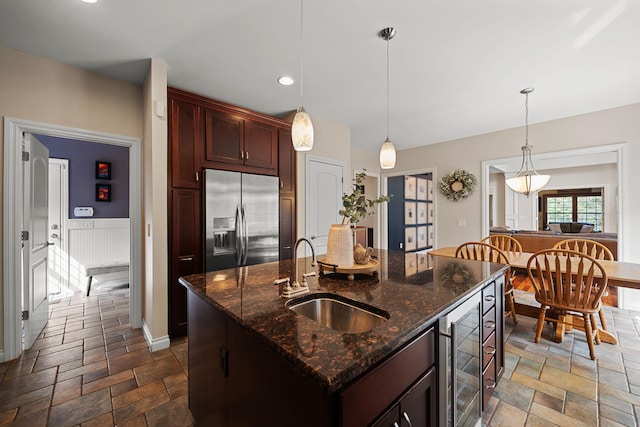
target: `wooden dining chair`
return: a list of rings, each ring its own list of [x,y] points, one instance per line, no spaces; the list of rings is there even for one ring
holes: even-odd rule
[[[614,260],[613,254],[609,248],[599,242],[587,239],[566,239],[561,241],[560,241],[553,245],[553,249],[565,249],[579,252],[590,256],[598,260]],[[603,306],[599,312],[599,318],[603,329],[607,331],[607,326]],[[607,291],[604,292],[603,297],[608,295]]]
[[[591,359],[596,360],[594,342],[600,343],[599,331],[595,322],[595,315],[601,308],[601,298],[607,286],[607,274],[601,264],[594,258],[579,252],[563,249],[547,249],[534,253],[527,262],[527,270],[529,278],[535,290],[535,298],[541,305],[536,328],[535,342],[539,343],[545,320],[559,324],[564,322],[566,314],[577,314],[583,318],[585,332]],[[547,316],[547,311],[550,307],[560,315],[551,317]]]
[[[509,265],[509,260],[506,254],[499,248],[490,244],[482,242],[466,242],[457,247],[455,255],[458,258],[477,260],[499,263]],[[516,317],[514,288],[512,283],[511,268],[509,268],[505,276],[504,298],[505,302],[505,317],[510,316],[515,324],[518,322]]]
[[[482,243],[487,243],[497,247],[501,250],[505,252],[512,252],[520,255],[523,251],[521,243],[516,239],[508,235],[500,234],[494,234],[486,237],[481,240]]]

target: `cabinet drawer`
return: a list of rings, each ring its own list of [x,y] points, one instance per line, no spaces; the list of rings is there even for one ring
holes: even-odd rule
[[[483,381],[482,379],[483,387],[483,392],[482,396],[483,406],[483,410],[487,405],[491,396],[492,396],[494,390],[497,383],[496,367],[495,362],[495,358],[492,358],[488,366],[485,370],[483,374]]]
[[[483,370],[486,369],[488,364],[494,357],[496,353],[496,333],[490,335],[490,336],[483,345],[482,348]]]
[[[368,425],[388,407],[400,397],[402,393],[434,364],[435,353],[434,340],[434,328],[431,329],[377,367],[368,374],[349,386],[339,394],[343,426]]]
[[[491,284],[482,289],[482,303],[483,313],[486,313],[491,307],[495,306],[496,294],[496,289],[495,282],[492,282]]]
[[[496,314],[495,307],[493,307],[483,316],[482,325],[483,332],[482,337],[482,342],[485,342],[490,335],[496,330]]]

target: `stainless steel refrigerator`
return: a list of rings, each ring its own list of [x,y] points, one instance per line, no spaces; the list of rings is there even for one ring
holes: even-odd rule
[[[205,271],[212,271],[246,265],[257,264],[279,260],[279,182],[277,177],[225,171],[205,169],[205,251]]]

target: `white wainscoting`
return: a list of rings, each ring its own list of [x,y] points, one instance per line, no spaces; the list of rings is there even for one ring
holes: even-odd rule
[[[87,279],[84,273],[83,266],[93,264],[104,264],[122,262],[130,262],[130,220],[126,218],[108,219],[70,219],[65,222],[67,228],[69,285],[72,289],[76,288],[86,292]],[[129,283],[129,272],[125,271],[97,276],[93,278],[92,289],[96,286],[107,281],[124,284]]]

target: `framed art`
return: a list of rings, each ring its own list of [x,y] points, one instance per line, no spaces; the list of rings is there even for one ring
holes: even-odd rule
[[[427,219],[427,206],[428,206],[426,202],[417,202],[417,224],[425,224],[428,222]]]
[[[96,179],[105,180],[111,180],[111,162],[96,161],[95,171],[95,175]]]
[[[418,270],[417,267],[417,261],[416,254],[412,253],[413,254],[409,254],[405,255],[405,276],[411,276],[416,274]]]
[[[405,225],[413,225],[417,223],[416,214],[417,214],[416,209],[416,202],[405,202],[405,219],[404,221]]]
[[[427,179],[425,178],[417,178],[416,180],[417,194],[417,199],[420,200],[426,201],[427,199],[428,188],[427,187]]]
[[[427,226],[425,225],[426,226],[421,226],[417,228],[417,249],[423,249],[427,247],[428,238],[427,237]]]
[[[427,246],[431,246],[431,248],[434,244],[434,240],[433,225],[428,225],[427,228],[428,228],[427,235]]]
[[[406,228],[405,229],[405,251],[412,251],[416,249],[416,228],[414,227],[408,227]]]
[[[426,200],[431,201],[433,201],[433,180],[429,179],[428,181],[427,179],[427,196]]]
[[[110,202],[111,200],[112,195],[111,190],[111,185],[109,184],[96,184],[96,201],[103,202]]]
[[[426,253],[418,253],[417,256],[417,262],[418,272],[422,272],[431,269],[429,259],[429,255]]]
[[[434,221],[434,209],[433,204],[428,204],[427,211],[427,223],[433,223]]]
[[[412,176],[405,176],[405,182],[404,195],[405,199],[416,199],[416,177]]]

